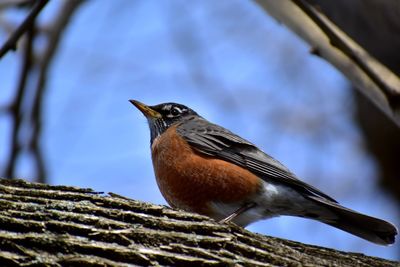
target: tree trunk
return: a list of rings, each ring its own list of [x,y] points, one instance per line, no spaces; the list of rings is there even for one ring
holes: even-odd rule
[[[313,246],[287,240],[258,235],[231,224],[220,224],[207,217],[128,199],[111,193],[107,195],[86,189],[64,186],[52,186],[20,180],[0,179],[0,266],[122,266],[133,265],[212,266],[366,266],[400,266],[395,262],[366,256],[359,254],[342,252],[326,248]]]

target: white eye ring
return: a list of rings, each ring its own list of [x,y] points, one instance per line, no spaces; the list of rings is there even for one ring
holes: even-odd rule
[[[180,108],[176,107],[173,107],[170,112],[171,114],[171,115],[175,116],[179,115],[182,111],[181,112]]]

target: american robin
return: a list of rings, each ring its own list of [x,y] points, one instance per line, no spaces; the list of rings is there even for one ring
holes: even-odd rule
[[[297,216],[316,220],[340,229],[377,244],[386,245],[394,243],[397,228],[389,222],[356,212],[342,206],[332,198],[314,187],[300,180],[283,165],[262,151],[253,144],[224,128],[208,121],[186,106],[174,103],[166,103],[153,106],[148,106],[135,100],[130,100],[147,118],[151,135],[151,151],[154,170],[159,188],[166,201],[173,207],[206,215],[222,222],[232,221],[236,224],[244,227],[251,223],[259,220],[282,215]]]

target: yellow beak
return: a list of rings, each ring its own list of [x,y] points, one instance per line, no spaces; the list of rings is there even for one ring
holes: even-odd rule
[[[138,101],[134,100],[129,100],[129,102],[130,102],[137,108],[148,118],[154,118],[152,119],[160,118],[163,116],[158,112],[154,110],[148,106]]]

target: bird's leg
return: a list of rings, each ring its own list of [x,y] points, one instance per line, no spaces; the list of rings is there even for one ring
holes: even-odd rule
[[[235,218],[241,214],[254,207],[255,205],[256,207],[256,203],[252,202],[253,203],[247,203],[225,218],[219,221],[219,223],[226,223],[231,221]]]

